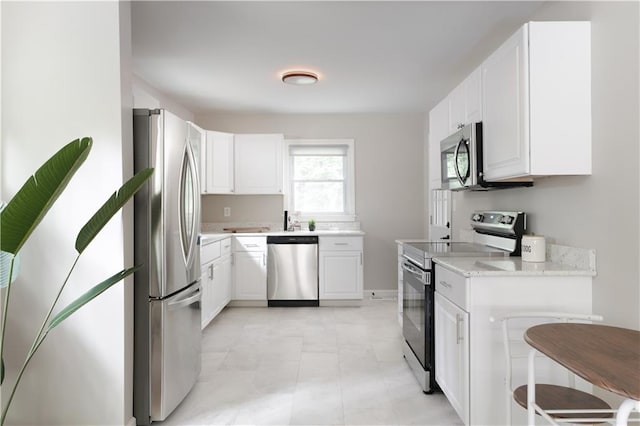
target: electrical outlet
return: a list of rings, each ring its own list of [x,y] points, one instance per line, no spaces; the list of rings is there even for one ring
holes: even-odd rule
[[[230,207],[224,207],[224,217],[229,217],[231,213],[231,211]]]

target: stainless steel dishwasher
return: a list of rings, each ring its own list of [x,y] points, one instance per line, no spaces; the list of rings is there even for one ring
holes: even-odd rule
[[[302,236],[267,236],[267,243],[268,250],[267,259],[267,292],[268,306],[319,306],[318,292],[318,236]]]

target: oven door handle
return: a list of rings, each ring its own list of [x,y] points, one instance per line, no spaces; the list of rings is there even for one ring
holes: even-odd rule
[[[419,277],[420,281],[425,284],[429,284],[428,276],[427,273],[414,266],[408,262],[406,262],[406,261],[402,263],[402,269],[418,277]]]

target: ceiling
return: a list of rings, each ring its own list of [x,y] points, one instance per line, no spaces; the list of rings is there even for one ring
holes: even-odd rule
[[[132,6],[132,45],[134,74],[196,114],[218,111],[233,112],[287,113],[387,113],[428,111],[535,11],[543,2],[515,2],[355,1],[218,2],[214,1],[133,1]],[[280,74],[284,71],[298,68],[315,70],[320,74],[320,82],[310,86],[292,86],[281,83]]]

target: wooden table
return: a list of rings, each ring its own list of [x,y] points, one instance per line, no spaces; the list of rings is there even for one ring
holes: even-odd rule
[[[630,411],[635,407],[640,407],[640,331],[597,324],[565,323],[553,323],[534,326],[525,331],[524,340],[535,349],[592,384],[627,398],[618,411],[615,424],[626,424]],[[532,416],[536,415],[530,411],[529,421],[532,425]],[[534,369],[532,363],[533,357],[530,357],[530,370]],[[533,376],[530,371],[530,387]]]

